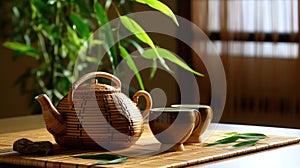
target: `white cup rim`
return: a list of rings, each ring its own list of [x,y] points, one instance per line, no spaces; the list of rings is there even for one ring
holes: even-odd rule
[[[195,104],[174,104],[172,105],[171,106],[171,107],[176,108],[197,108],[195,109],[204,108],[209,108],[211,107],[207,105]]]
[[[188,108],[170,107],[161,107],[157,108],[154,108],[150,109],[150,113],[151,111],[154,112],[193,112],[197,109]]]

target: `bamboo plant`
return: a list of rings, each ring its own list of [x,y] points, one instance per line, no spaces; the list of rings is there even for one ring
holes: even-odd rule
[[[113,36],[118,27],[112,27],[105,31],[104,38],[105,42],[101,43],[107,50],[107,57],[110,63],[104,63],[99,65],[99,69],[104,69],[113,73],[114,70],[118,65],[122,59],[125,59],[130,69],[134,72],[141,89],[144,89],[143,81],[137,69],[133,57],[129,54],[128,45],[140,50],[142,56],[146,59],[152,59],[154,65],[158,62],[168,69],[167,64],[163,61],[166,59],[197,75],[203,75],[193,70],[187,65],[170,52],[157,46],[149,36],[135,20],[126,15],[132,11],[135,3],[146,5],[168,16],[178,25],[177,19],[171,9],[163,3],[157,0],[96,0],[92,1],[80,0],[31,0],[27,1],[13,1],[12,12],[13,33],[9,41],[5,42],[3,45],[8,48],[16,51],[13,57],[18,57],[23,56],[32,57],[39,63],[38,67],[30,69],[21,76],[18,81],[22,84],[26,83],[29,78],[33,78],[35,81],[30,91],[35,95],[41,92],[46,93],[55,104],[67,93],[70,86],[76,80],[77,76],[73,72],[74,68],[83,69],[87,66],[83,63],[75,65],[78,59],[78,53],[87,42],[94,31],[98,28],[110,22],[109,11],[112,11],[120,17],[120,23],[130,32],[135,35],[116,43]],[[156,66],[153,65],[151,76],[155,74]],[[143,50],[143,45],[148,45],[150,49]],[[91,62],[98,60],[83,58]],[[112,44],[116,44],[108,48]]]

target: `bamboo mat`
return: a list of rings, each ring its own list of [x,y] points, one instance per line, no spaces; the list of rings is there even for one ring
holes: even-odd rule
[[[50,156],[38,156],[34,155],[28,156],[24,156],[12,151],[12,145],[15,140],[22,138],[27,138],[34,141],[38,141],[49,140],[54,143],[54,140],[45,128],[20,132],[0,134],[0,164],[10,164],[34,167],[44,167],[49,168],[56,167],[67,168],[72,167],[76,168],[87,167],[141,167],[145,168],[152,167],[181,167],[209,162],[241,155],[249,153],[256,152],[295,143],[299,143],[300,139],[299,137],[287,137],[268,135],[268,139],[261,140],[254,146],[250,147],[233,149],[225,149],[233,144],[211,146],[213,147],[201,147],[205,144],[189,144],[185,145],[185,151],[162,153],[161,154],[157,153],[160,144],[153,138],[147,126],[146,129],[137,144],[126,150],[120,151],[121,154],[131,155],[126,162],[117,164],[107,165],[89,166],[97,160],[75,158],[71,157],[74,155],[108,153],[110,152],[93,151],[89,150],[67,149],[61,147],[57,145],[54,146],[54,155]],[[216,140],[226,137],[222,131],[213,131],[209,138],[204,142],[207,143],[213,142]],[[154,153],[156,155],[150,155]]]

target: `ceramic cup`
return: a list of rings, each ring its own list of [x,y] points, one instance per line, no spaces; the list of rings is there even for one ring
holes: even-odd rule
[[[196,114],[200,113],[195,109],[181,108],[175,108],[168,107],[164,108],[155,108],[150,110],[149,117],[149,125],[152,132],[156,139],[161,142],[160,151],[180,151],[184,150],[183,144],[190,136],[195,126],[195,123],[197,120],[201,120],[200,116]]]
[[[175,105],[171,105],[171,107],[178,108],[186,108],[195,109],[199,112],[201,116],[201,120],[198,120],[193,131],[191,135],[186,142],[187,143],[198,143],[202,142],[201,137],[201,136],[206,130],[211,122],[213,116],[213,112],[210,106],[205,105],[193,104],[173,104]]]

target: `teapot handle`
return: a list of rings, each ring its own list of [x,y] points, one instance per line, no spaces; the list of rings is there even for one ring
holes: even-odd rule
[[[70,104],[71,107],[69,108],[72,108],[72,102],[73,102],[72,98],[72,94],[73,90],[75,90],[83,83],[88,80],[92,78],[100,77],[108,79],[112,81],[116,86],[113,87],[117,88],[121,88],[121,83],[119,79],[115,76],[109,73],[104,72],[100,72],[98,71],[96,72],[92,72],[84,75],[75,82],[69,90],[68,95],[68,100]]]
[[[150,95],[147,91],[141,90],[137,91],[133,96],[133,102],[137,104],[140,96],[141,96],[145,97],[146,101],[146,106],[144,111],[142,115],[143,119],[145,119],[149,114],[149,112],[152,107],[152,99]]]

